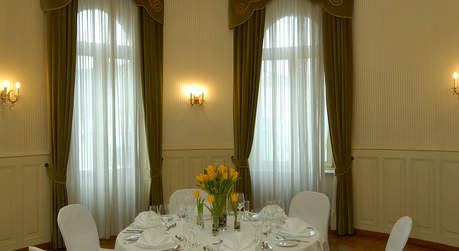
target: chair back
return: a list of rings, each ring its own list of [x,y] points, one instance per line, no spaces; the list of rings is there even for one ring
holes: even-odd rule
[[[58,214],[57,222],[65,243],[67,251],[99,251],[100,247],[99,238],[95,222],[89,210],[78,204],[73,204],[61,208]]]
[[[28,250],[31,251],[45,251],[45,250],[35,247],[31,246],[29,246]]]
[[[295,195],[292,199],[290,203],[289,212],[289,217],[295,217],[303,219],[304,221],[313,225],[317,227],[323,237],[324,242],[328,247],[328,226],[330,210],[330,202],[327,196],[321,193],[309,191],[302,191]]]
[[[196,200],[195,200],[193,192],[196,190],[200,190],[200,196],[201,198],[206,199],[208,194],[206,191],[199,189],[198,189],[181,189],[177,190],[170,196],[169,201],[169,214],[178,214],[180,209],[180,205],[190,206],[195,206],[196,204]]]
[[[408,216],[404,216],[400,218],[399,218],[393,227],[388,240],[385,251],[402,251],[404,248],[406,244],[410,234],[412,227],[412,219]]]

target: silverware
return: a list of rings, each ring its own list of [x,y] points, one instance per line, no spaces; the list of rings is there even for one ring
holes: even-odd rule
[[[173,251],[182,250],[181,246],[178,244],[177,245],[171,248],[165,249],[160,250],[162,251]]]
[[[273,251],[273,248],[269,242],[265,241],[264,241],[260,243],[259,246],[261,250],[266,251]]]
[[[167,226],[166,232],[167,231],[168,231],[172,228],[176,227],[177,224],[175,223],[172,224]]]
[[[137,229],[126,229],[122,232],[125,233],[143,233],[143,230]]]
[[[183,237],[176,234],[175,237],[176,239],[180,241],[184,241],[184,238]]]

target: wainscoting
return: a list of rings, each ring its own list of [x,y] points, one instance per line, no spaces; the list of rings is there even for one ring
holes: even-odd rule
[[[46,174],[46,170],[42,165],[48,161],[48,154],[36,154],[38,155],[12,156],[0,157],[0,251],[11,250],[41,243],[49,242],[50,236],[50,185],[49,180]]]
[[[191,188],[196,188],[197,183],[195,178],[207,165],[212,164],[216,165],[223,164],[232,167],[231,156],[233,155],[233,151],[232,147],[211,147],[207,148],[203,147],[199,148],[190,148],[181,147],[177,148],[164,148],[163,153],[163,193],[166,204],[170,196],[176,189]]]
[[[355,214],[355,225],[357,229],[388,233],[399,216],[408,215],[412,217],[414,222],[411,237],[459,247],[459,152],[419,150],[415,151],[401,150],[354,149],[353,180]]]

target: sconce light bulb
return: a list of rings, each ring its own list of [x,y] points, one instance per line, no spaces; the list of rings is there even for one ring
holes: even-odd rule
[[[7,88],[9,87],[9,83],[6,79],[3,84],[4,87]]]
[[[16,88],[19,89],[21,85],[20,82],[16,82]]]
[[[453,78],[456,79],[458,78],[458,73],[456,72],[453,73]]]

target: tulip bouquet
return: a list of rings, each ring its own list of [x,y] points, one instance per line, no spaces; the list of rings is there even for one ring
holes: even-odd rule
[[[212,206],[206,206],[212,214],[213,218],[213,230],[217,231],[219,230],[214,228],[224,228],[226,225],[226,203],[229,193],[232,188],[233,184],[238,180],[239,174],[234,168],[229,169],[223,165],[218,166],[218,168],[210,164],[204,171],[204,173],[199,174],[196,178],[198,182],[198,186],[203,189],[207,191],[210,195],[206,198]]]

